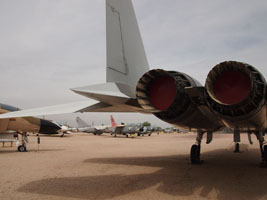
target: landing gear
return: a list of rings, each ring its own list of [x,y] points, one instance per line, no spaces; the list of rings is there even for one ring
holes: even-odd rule
[[[190,155],[191,159],[191,163],[194,164],[200,164],[204,162],[200,159],[200,157],[201,143],[203,136],[204,132],[200,131],[198,131],[196,140],[196,144],[192,145]]]
[[[259,140],[260,148],[261,153],[262,161],[260,165],[263,168],[267,168],[267,146],[265,140],[264,141],[263,131],[258,131],[260,132],[256,132],[255,134],[258,140]]]
[[[26,152],[27,151],[26,144],[28,141],[27,133],[23,133],[22,136],[21,145],[18,146],[18,151],[21,152]]]
[[[235,151],[233,152],[238,153],[240,152],[239,143],[236,143],[235,146]]]
[[[191,163],[194,164],[201,164],[202,162],[200,159],[200,145],[199,145],[196,144],[192,145],[190,154],[191,156]]]
[[[233,152],[238,153],[240,152],[240,147],[239,149],[240,145],[239,144],[241,140],[240,139],[240,130],[237,128],[235,128],[234,131],[234,136],[233,134],[234,138],[235,146],[235,151]]]
[[[19,145],[18,147],[18,151],[21,152],[26,152],[27,151],[26,146],[23,145]]]
[[[263,151],[262,155],[263,159],[261,160],[263,160],[261,166],[265,168],[267,168],[267,145],[264,145],[263,147]]]
[[[267,145],[262,145],[260,146],[261,152],[262,161],[260,165],[262,168],[267,168]]]

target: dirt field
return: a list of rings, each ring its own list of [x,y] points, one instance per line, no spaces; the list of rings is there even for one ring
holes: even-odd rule
[[[201,165],[191,165],[189,158],[190,147],[195,142],[195,134],[155,134],[150,137],[125,138],[121,137],[114,138],[108,135],[94,136],[89,134],[75,133],[73,135],[62,138],[45,136],[41,137],[40,151],[37,151],[36,137],[30,136],[29,151],[24,153],[16,152],[14,148],[0,148],[0,199],[25,199],[29,200],[44,199],[162,199],[225,199],[229,200],[246,199],[267,199],[267,169],[259,168],[260,156],[257,142],[254,137],[254,145],[249,146],[246,135],[242,136],[241,153],[233,153],[232,135],[216,135],[213,142],[207,146],[203,140],[202,153],[202,159],[206,161]]]

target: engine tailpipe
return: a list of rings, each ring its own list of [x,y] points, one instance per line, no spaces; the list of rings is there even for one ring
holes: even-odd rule
[[[259,111],[265,103],[266,97],[265,95],[266,91],[266,82],[264,78],[258,70],[250,65],[244,63],[233,61],[226,61],[215,66],[208,74],[205,86],[206,90],[205,94],[206,100],[210,108],[218,114],[225,117],[230,117],[245,116],[250,113]]]
[[[179,106],[178,110],[186,109],[187,105],[189,101],[189,97],[185,94],[184,87],[192,85],[187,79],[184,74],[177,72],[167,71],[159,69],[155,69],[148,72],[143,75],[140,79],[137,85],[136,92],[137,99],[142,108],[148,112],[153,113],[165,112],[171,108],[173,111],[173,106],[175,106],[175,111],[177,108]]]

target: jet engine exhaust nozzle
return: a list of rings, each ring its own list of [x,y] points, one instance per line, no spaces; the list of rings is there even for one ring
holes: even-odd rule
[[[265,99],[266,83],[264,78],[257,69],[248,64],[234,61],[226,61],[215,66],[208,74],[205,86],[206,90],[206,99],[209,106],[213,110],[221,115],[228,116],[237,116],[244,115],[252,111],[258,110],[259,107],[265,103]]]
[[[190,99],[186,92],[185,92],[184,88],[192,85],[188,78],[185,74],[179,72],[171,71],[167,71],[160,69],[154,69],[144,74],[140,79],[137,85],[136,92],[137,99],[141,107],[147,112],[153,113],[157,115],[157,117],[170,119],[176,118],[180,115],[186,111],[190,103]]]

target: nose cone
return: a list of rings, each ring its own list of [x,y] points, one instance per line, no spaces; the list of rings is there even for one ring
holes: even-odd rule
[[[57,131],[61,129],[61,127],[54,123],[46,120],[40,119],[40,129],[39,133],[46,134],[57,134]]]

